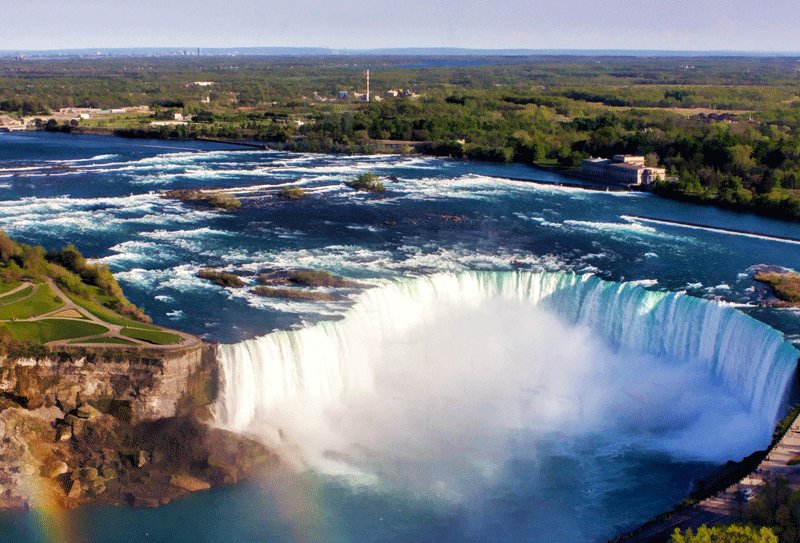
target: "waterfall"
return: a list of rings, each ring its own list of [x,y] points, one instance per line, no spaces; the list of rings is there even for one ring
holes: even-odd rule
[[[757,443],[769,437],[797,363],[798,353],[778,331],[724,303],[709,301],[679,293],[652,291],[635,284],[604,281],[595,276],[564,273],[499,272],[465,272],[399,280],[362,293],[341,320],[323,322],[297,331],[282,331],[220,348],[221,390],[215,410],[218,425],[234,430],[249,431],[270,425],[270,418],[282,413],[282,424],[321,425],[318,414],[351,400],[376,394],[392,396],[396,392],[381,384],[375,368],[388,346],[413,344],[415,332],[433,330],[462,312],[478,313],[494,300],[521,307],[525,312],[544,311],[578,332],[574,338],[564,338],[565,350],[587,341],[599,341],[609,353],[593,364],[628,365],[610,369],[620,375],[638,372],[637,365],[652,365],[652,359],[675,373],[691,371],[717,386],[759,421]],[[497,313],[504,336],[488,352],[495,352],[513,336],[525,337],[546,324],[526,322],[522,313]],[[497,367],[507,372],[525,371],[527,355],[509,365],[486,361],[487,383],[498,378],[489,374]],[[409,371],[426,373],[432,363],[409,360]],[[381,372],[402,371],[403,360],[385,364]],[[486,324],[465,332],[465,341],[481,333]],[[537,388],[537,377],[526,376],[525,390]],[[593,347],[575,357],[591,356],[600,347]],[[273,425],[271,436],[277,438],[280,426]],[[635,381],[625,394],[635,394],[637,385]],[[557,371],[544,362],[542,372]],[[553,392],[546,401],[556,401],[561,397]],[[479,395],[479,383],[468,389]],[[558,379],[546,372],[548,384]],[[614,387],[615,379],[610,379],[605,387]],[[542,403],[534,414],[548,408]],[[413,356],[426,359],[424,351]],[[435,346],[435,333],[429,341]]]

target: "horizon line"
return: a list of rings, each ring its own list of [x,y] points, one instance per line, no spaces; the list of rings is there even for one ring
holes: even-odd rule
[[[800,51],[782,50],[690,49],[571,48],[536,48],[514,47],[492,48],[446,46],[412,46],[361,48],[342,48],[323,46],[256,46],[206,47],[196,46],[161,46],[83,47],[30,49],[0,49],[0,55],[45,54],[80,54],[154,52],[193,53],[186,56],[197,56],[196,51],[204,51],[222,53],[229,53],[261,51],[282,51],[303,56],[355,54],[413,54],[417,55],[446,54],[494,54],[502,56],[547,55],[591,56],[593,54],[605,54],[613,56],[651,56],[660,54],[674,56],[778,56],[785,57],[800,56]]]

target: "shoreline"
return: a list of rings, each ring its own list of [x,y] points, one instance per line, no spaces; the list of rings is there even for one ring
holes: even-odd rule
[[[741,513],[741,506],[745,503],[740,497],[741,490],[748,488],[755,490],[767,480],[774,481],[785,476],[796,488],[800,483],[800,465],[789,465],[785,462],[800,445],[800,404],[791,408],[785,417],[777,422],[772,441],[766,449],[754,452],[740,461],[723,464],[708,476],[715,479],[706,489],[691,491],[685,500],[671,509],[655,516],[636,527],[611,539],[606,543],[650,543],[667,541],[675,528],[696,530],[701,524],[713,525],[736,519],[730,517]],[[779,456],[783,464],[776,463],[772,455]]]

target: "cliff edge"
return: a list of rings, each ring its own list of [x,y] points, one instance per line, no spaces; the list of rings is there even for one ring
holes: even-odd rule
[[[217,395],[216,345],[197,342],[194,346],[166,351],[146,348],[57,348],[40,357],[4,357],[0,365],[0,508],[37,507],[41,502],[71,507],[90,502],[155,507],[187,493],[237,481],[276,463],[276,457],[255,441],[209,426],[210,408]]]

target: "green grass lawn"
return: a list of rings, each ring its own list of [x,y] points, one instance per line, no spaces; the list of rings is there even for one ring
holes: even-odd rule
[[[33,286],[29,286],[21,290],[12,294],[0,298],[0,304],[9,304],[16,301],[24,298],[30,295],[33,291],[35,287]]]
[[[0,282],[0,295],[1,295],[14,289],[21,285],[21,283],[19,282],[6,283]],[[2,301],[1,299],[0,302]]]
[[[0,306],[0,320],[21,319],[29,318],[56,310],[64,305],[47,284],[40,284],[35,292],[31,295],[15,302]]]
[[[149,330],[158,331],[158,327],[130,319],[120,315],[109,309],[104,307],[98,303],[76,296],[73,294],[65,292],[66,295],[77,305],[81,307],[96,317],[111,324],[115,324],[120,326],[141,328]]]
[[[175,334],[157,330],[148,330],[126,327],[121,330],[122,335],[154,344],[159,345],[171,345],[181,343],[181,337]]]
[[[52,341],[99,335],[108,332],[108,328],[92,323],[79,321],[59,319],[46,319],[38,321],[18,322],[5,323],[1,325],[7,329],[13,338],[18,341],[25,341],[43,344]]]
[[[101,337],[99,338],[83,338],[75,340],[68,342],[71,344],[107,344],[130,345],[136,345],[136,343],[122,338],[114,337]]]

